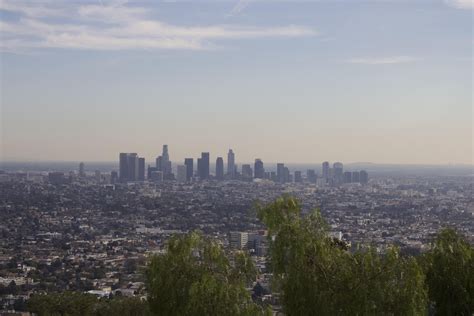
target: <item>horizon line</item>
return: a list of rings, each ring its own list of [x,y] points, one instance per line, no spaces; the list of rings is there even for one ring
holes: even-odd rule
[[[275,164],[280,163],[289,164],[312,165],[317,165],[327,161],[328,162],[341,162],[348,165],[364,164],[371,165],[385,165],[408,166],[443,166],[447,167],[452,166],[457,166],[474,167],[474,163],[459,163],[455,162],[439,163],[409,163],[387,162],[371,162],[367,161],[365,162],[361,161],[351,162],[343,162],[339,160],[329,161],[331,160],[325,160],[320,162],[292,162],[270,161],[267,162],[263,161],[264,164]],[[16,160],[9,159],[5,160],[0,160],[0,164],[7,163],[79,163],[83,162],[84,164],[89,163],[119,163],[118,161],[112,160]],[[240,162],[235,162],[239,164],[243,164],[254,163],[252,162],[244,161]],[[170,162],[179,164],[181,162],[172,160]],[[191,158],[196,159],[198,158],[192,157],[188,157]]]

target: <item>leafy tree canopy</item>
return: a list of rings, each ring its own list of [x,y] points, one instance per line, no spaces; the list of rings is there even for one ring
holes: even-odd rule
[[[238,252],[229,260],[220,246],[216,242],[203,238],[199,233],[192,233],[186,236],[176,236],[171,238],[167,245],[165,254],[154,256],[151,261],[147,272],[149,300],[151,311],[158,315],[255,315],[263,314],[264,312],[260,307],[254,304],[246,287],[256,276],[255,268],[250,258],[242,252]]]
[[[436,312],[440,315],[470,315],[474,314],[474,248],[466,241],[453,229],[448,228],[441,231],[438,235],[431,249],[423,259],[425,265],[427,282],[429,289],[429,296],[431,301],[434,302]]]
[[[318,210],[303,217],[301,213],[301,207],[297,200],[287,195],[270,204],[259,208],[258,216],[269,229],[271,262],[275,280],[274,289],[281,290],[284,312],[288,315],[425,315],[427,305],[427,294],[424,275],[421,267],[414,258],[400,256],[398,250],[394,248],[384,255],[378,255],[373,248],[352,254],[329,237],[328,227]]]

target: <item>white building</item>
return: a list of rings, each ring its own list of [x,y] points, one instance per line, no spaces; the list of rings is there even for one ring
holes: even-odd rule
[[[246,232],[230,232],[229,239],[229,243],[231,248],[236,249],[242,249],[247,248],[248,240],[248,233]]]

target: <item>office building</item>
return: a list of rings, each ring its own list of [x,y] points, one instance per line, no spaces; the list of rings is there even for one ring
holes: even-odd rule
[[[326,161],[322,163],[322,176],[327,182],[330,177],[330,167],[329,162]]]
[[[253,171],[250,164],[243,164],[242,167],[242,176],[243,178],[248,180],[253,178]]]
[[[343,182],[343,164],[340,162],[335,162],[333,165],[333,170],[334,176],[333,174],[334,184],[342,184]]]
[[[254,168],[254,176],[255,178],[264,179],[265,177],[265,172],[264,165],[261,159],[255,159]]]
[[[294,174],[294,182],[299,183],[303,182],[302,181],[302,175],[301,171],[295,171]]]
[[[193,158],[185,158],[184,163],[186,167],[186,180],[190,182],[193,177],[194,173],[194,167]]]
[[[352,181],[352,172],[350,172],[346,171],[345,173],[344,171],[344,183],[351,183]]]
[[[222,157],[218,157],[216,160],[216,179],[221,180],[225,179],[224,178],[224,162]]]
[[[145,158],[140,158],[142,157],[138,158],[138,181],[144,181],[145,179]]]
[[[137,181],[138,177],[138,155],[135,153],[131,153],[128,157],[128,181]]]
[[[150,181],[151,177],[152,172],[158,171],[159,170],[155,167],[151,167],[150,165],[148,165],[147,174],[147,179],[149,179]]]
[[[292,175],[291,175],[288,167],[284,167],[283,172],[283,183],[292,182],[293,182],[293,178]]]
[[[368,182],[368,174],[365,170],[361,170],[363,171],[360,171],[360,177],[359,179],[361,184],[367,184]]]
[[[359,183],[360,181],[360,172],[356,171],[352,172],[352,182],[355,183]]]
[[[246,232],[230,232],[229,237],[229,244],[232,249],[245,249],[247,248],[248,240],[248,233]]]
[[[163,144],[162,155],[157,157],[156,160],[156,166],[157,170],[163,172],[163,176],[165,180],[172,180],[174,179],[174,175],[172,173],[172,164],[170,160],[168,149],[168,145],[164,145]]]
[[[278,182],[283,183],[285,182],[285,167],[283,163],[277,163],[277,170],[276,177]]]
[[[119,181],[121,182],[125,182],[127,181],[128,173],[128,154],[126,153],[120,153],[119,156]]]
[[[209,178],[210,160],[210,154],[207,152],[202,152],[201,154],[201,158],[198,159],[198,173],[200,180],[204,180]]]
[[[235,168],[236,170],[235,163],[235,155],[232,149],[229,149],[229,151],[227,157],[228,158],[227,163],[227,173],[230,177],[232,180],[235,176]]]
[[[139,167],[139,156],[135,153],[120,153],[119,158],[119,181],[121,182],[134,181],[138,181]]]
[[[177,168],[177,181],[180,182],[186,182],[187,180],[187,169],[186,165],[178,165]]]
[[[157,171],[162,171],[162,156],[158,156],[155,161],[156,164],[155,165]]]
[[[317,179],[316,173],[314,169],[308,169],[306,174],[307,180],[310,183],[316,183]]]

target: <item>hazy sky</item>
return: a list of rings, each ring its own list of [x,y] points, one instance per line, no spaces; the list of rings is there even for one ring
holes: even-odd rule
[[[171,160],[178,161],[188,156],[197,157],[201,151],[211,151],[211,161],[233,147],[237,161],[252,161],[255,157],[274,162],[318,162],[323,161],[444,164],[449,163],[472,163],[473,151],[472,69],[473,21],[473,0],[313,1],[115,1],[43,1],[1,0],[1,160],[118,160],[118,152],[137,152],[148,159],[156,157],[161,151],[162,144],[169,144]]]

